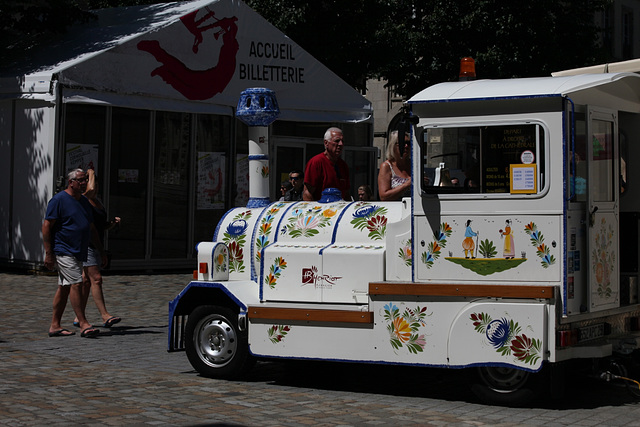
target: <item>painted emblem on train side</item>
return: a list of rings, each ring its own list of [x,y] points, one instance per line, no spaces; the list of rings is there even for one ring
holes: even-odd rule
[[[337,281],[343,277],[337,276],[332,276],[324,274],[325,275],[318,274],[318,270],[316,266],[312,266],[311,268],[302,268],[302,286],[308,285],[312,285],[316,288],[332,288],[337,282]]]

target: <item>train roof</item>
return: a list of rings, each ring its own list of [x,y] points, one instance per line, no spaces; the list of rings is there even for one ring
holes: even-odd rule
[[[601,105],[609,107],[614,104],[617,110],[640,112],[640,75],[633,73],[602,73],[555,77],[522,78],[491,80],[477,80],[458,82],[449,82],[433,85],[419,92],[407,101],[410,104],[501,99],[513,99],[558,96],[564,96],[579,104]]]

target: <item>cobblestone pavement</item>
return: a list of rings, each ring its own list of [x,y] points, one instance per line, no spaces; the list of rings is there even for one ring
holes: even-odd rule
[[[69,303],[62,324],[78,333],[73,337],[51,338],[47,335],[57,277],[0,273],[0,425],[19,426],[93,425],[98,426],[138,425],[283,426],[439,425],[468,426],[565,425],[588,426],[640,425],[640,403],[621,388],[586,378],[571,379],[568,399],[526,408],[507,408],[480,404],[473,396],[461,371],[325,364],[312,362],[285,364],[267,361],[259,363],[245,381],[220,381],[201,377],[192,369],[183,352],[171,353],[166,352],[167,304],[190,280],[190,274],[154,275],[105,275],[105,293],[109,310],[124,320],[115,327],[106,329],[95,339],[81,338],[77,329],[72,326],[73,312]],[[97,322],[99,318],[95,305],[89,301],[88,320]]]

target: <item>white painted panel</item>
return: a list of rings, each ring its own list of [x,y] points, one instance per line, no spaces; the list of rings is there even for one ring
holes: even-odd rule
[[[11,231],[11,237],[13,246],[11,257],[15,260],[23,260],[36,262],[44,260],[44,252],[41,235],[41,227],[48,202],[55,192],[55,179],[53,175],[55,136],[55,110],[52,105],[45,102],[17,100],[15,106],[15,138],[13,180],[13,205]]]
[[[449,363],[453,366],[464,366],[480,363],[512,366],[532,370],[540,370],[547,348],[547,328],[545,303],[509,303],[502,301],[486,301],[469,305],[459,312],[451,327],[448,349]]]

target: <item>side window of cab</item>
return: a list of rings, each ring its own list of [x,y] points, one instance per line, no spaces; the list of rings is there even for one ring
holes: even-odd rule
[[[485,126],[437,127],[426,128],[422,134],[421,142],[423,155],[422,164],[422,192],[439,194],[496,193],[519,194],[523,193],[532,194],[538,193],[544,186],[544,128],[539,124],[526,123]]]

